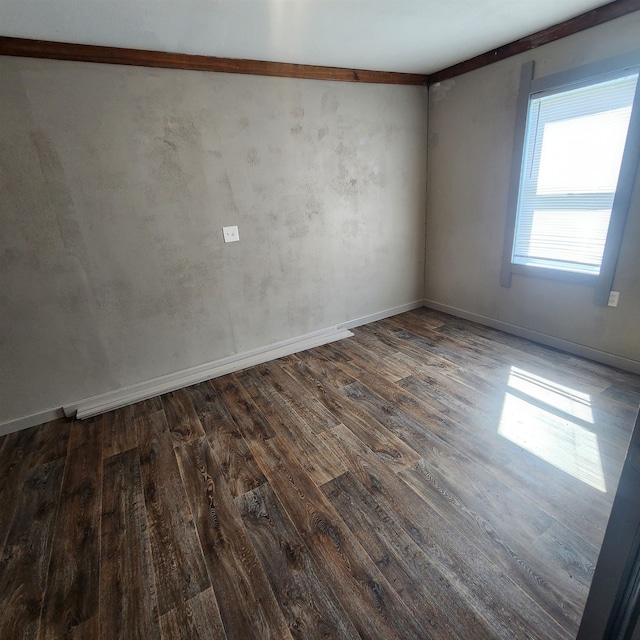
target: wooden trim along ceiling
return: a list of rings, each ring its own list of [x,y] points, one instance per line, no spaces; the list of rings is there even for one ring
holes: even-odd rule
[[[140,66],[168,68],[295,78],[352,82],[410,85],[426,85],[427,75],[392,72],[360,70],[286,63],[224,58],[200,55],[77,44],[35,40],[0,36],[0,55]]]
[[[362,70],[251,60],[223,58],[209,56],[46,41],[0,36],[0,55],[153,67],[323,80],[406,85],[431,85],[457,76],[606,22],[640,10],[640,0],[616,0],[571,19],[429,75],[381,71]]]
[[[616,0],[573,18],[482,54],[429,75],[427,80],[430,85],[443,81],[532,49],[559,39],[640,10],[640,0]]]

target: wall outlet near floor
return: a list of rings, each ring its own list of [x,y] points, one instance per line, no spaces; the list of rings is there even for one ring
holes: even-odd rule
[[[239,234],[237,226],[229,226],[227,227],[223,227],[223,235],[225,243],[239,241]]]
[[[619,300],[620,292],[616,291],[610,291],[608,302],[608,306],[613,307],[617,307],[618,305]]]

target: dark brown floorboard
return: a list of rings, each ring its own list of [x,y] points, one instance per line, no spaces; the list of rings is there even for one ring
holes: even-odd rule
[[[575,637],[590,585],[640,396],[640,377],[434,311],[420,309],[354,329],[354,337],[121,408],[85,422],[62,419],[0,438],[0,638],[215,640],[351,638],[462,640],[564,639]]]
[[[103,640],[127,637],[152,638],[159,636],[158,613],[155,583],[153,573],[138,449],[128,449],[105,460],[103,472],[103,494],[102,513],[100,615]]]
[[[43,640],[74,632],[77,628],[97,617],[99,610],[100,544],[102,487],[102,434],[99,422],[78,422],[72,424],[62,484],[59,508],[57,514],[42,608],[39,637]]]
[[[292,637],[307,640],[327,638],[355,639],[360,637],[334,594],[324,586],[314,570],[311,556],[301,536],[272,489],[269,485],[264,485],[236,499],[238,507],[280,606],[285,613]]]
[[[254,635],[260,638],[288,637],[285,621],[252,545],[222,474],[213,456],[208,440],[204,437],[176,449],[184,482],[206,559],[208,572],[220,610],[220,615],[228,638],[242,639]]]
[[[64,460],[56,460],[29,470],[19,494],[19,502],[0,564],[0,594],[12,593],[10,604],[5,602],[0,620],[0,638],[37,638],[38,626],[44,586],[46,582],[55,518],[57,512],[64,465]]]
[[[191,640],[226,640],[226,636],[223,628],[212,587],[175,608],[169,611],[160,618],[160,622],[162,630],[162,637],[166,639],[179,638],[187,638]],[[157,636],[141,636],[157,638]]]
[[[151,550],[156,579],[158,607],[160,616],[185,602],[210,586],[204,558],[189,505],[186,488],[182,482],[176,458],[173,451],[173,439],[163,411],[157,411],[149,415],[136,418],[134,423],[138,439],[142,479]]]
[[[19,498],[20,488],[24,482],[33,453],[33,442],[39,429],[36,427],[7,435],[0,439],[0,554],[3,548],[10,529],[11,523]]]

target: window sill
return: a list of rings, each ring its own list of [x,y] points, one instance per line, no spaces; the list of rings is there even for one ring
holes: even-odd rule
[[[515,264],[511,263],[508,268],[507,272],[502,274],[501,283],[504,286],[509,287],[511,283],[511,275],[513,274],[551,279],[564,281],[596,287],[599,276],[592,274],[580,273],[557,269],[528,265]]]

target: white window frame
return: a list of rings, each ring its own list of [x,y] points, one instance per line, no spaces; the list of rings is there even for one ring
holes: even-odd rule
[[[501,284],[506,287],[511,286],[512,274],[560,279],[595,286],[594,302],[599,305],[606,305],[613,282],[621,243],[640,157],[640,80],[637,85],[617,187],[613,203],[601,267],[598,275],[550,268],[546,266],[525,265],[512,262],[519,195],[529,108],[531,97],[564,91],[581,85],[595,83],[614,73],[632,72],[640,69],[640,51],[533,80],[534,62],[529,62],[522,66],[516,121],[516,127],[509,193],[507,222],[504,244],[501,277]]]

